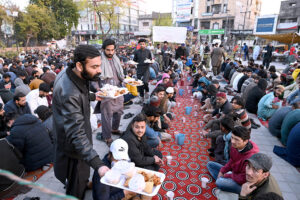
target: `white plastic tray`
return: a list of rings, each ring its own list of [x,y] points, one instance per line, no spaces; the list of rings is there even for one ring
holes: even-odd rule
[[[140,80],[137,81],[141,84],[136,85],[134,84],[128,83],[130,81],[135,81],[135,79],[124,79],[124,83],[128,84],[132,86],[142,86],[143,84],[144,83]]]
[[[129,92],[126,88],[126,92],[120,95],[112,97],[111,96],[107,96],[99,95],[98,92],[96,94],[98,97],[106,99],[116,99],[122,96],[124,96],[124,95],[129,93]]]
[[[135,167],[137,171],[137,172],[142,171],[147,172],[145,173],[150,173],[154,174],[159,177],[160,177],[160,180],[161,184],[157,186],[154,186],[153,189],[152,193],[150,194],[142,191],[142,192],[132,190],[127,187],[124,187],[124,184],[126,180],[126,177],[122,175],[121,178],[120,182],[117,184],[111,184],[106,181],[105,176],[102,177],[100,181],[103,184],[122,189],[134,192],[140,194],[148,196],[155,196],[158,192],[165,178],[165,174],[160,172],[149,170],[137,167]]]

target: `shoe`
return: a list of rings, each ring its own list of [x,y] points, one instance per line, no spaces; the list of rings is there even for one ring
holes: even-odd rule
[[[102,134],[101,132],[97,132],[96,135],[97,133],[96,138],[97,140],[102,141],[103,141]]]
[[[92,185],[93,185],[92,181],[89,181],[86,186],[87,191],[88,190],[91,190],[92,189]]]
[[[128,119],[134,116],[134,114],[130,113],[128,113],[124,115],[123,119]]]
[[[121,137],[122,133],[122,132],[118,130],[112,130],[111,133],[115,135],[120,135]]]
[[[251,124],[253,124],[257,126],[258,128],[261,127],[259,124],[255,123],[254,119],[250,118]]]
[[[214,148],[209,148],[208,151],[210,152],[214,152]]]
[[[133,104],[133,102],[131,100],[125,103],[124,102],[124,106],[128,106]]]
[[[105,139],[105,143],[106,143],[108,147],[110,147],[112,142],[113,142],[112,138],[108,138],[110,139]]]
[[[251,129],[258,129],[259,127],[257,125],[253,124],[251,124]]]

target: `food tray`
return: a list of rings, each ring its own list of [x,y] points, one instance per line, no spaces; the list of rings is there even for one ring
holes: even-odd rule
[[[143,84],[144,83],[140,80],[137,80],[138,83],[139,81],[139,84],[129,83],[132,81],[137,81],[134,79],[124,79],[124,83],[128,84],[132,86],[142,86]]]
[[[96,95],[101,98],[108,99],[116,99],[122,96],[124,96],[124,95],[129,93],[130,92],[126,89],[128,88],[122,88],[119,90],[123,89],[122,90],[124,89],[126,91],[124,93],[117,96],[111,97],[113,96],[107,96],[99,94],[101,93],[101,91],[97,92]]]
[[[147,59],[143,62],[149,64],[153,64],[155,62],[152,60]]]
[[[105,176],[102,177],[100,181],[103,184],[108,185],[114,187],[115,187],[126,190],[140,194],[148,196],[155,196],[158,192],[165,178],[165,174],[160,172],[149,170],[137,167],[135,167],[137,171],[137,172],[142,171],[147,172],[145,173],[150,173],[154,174],[159,177],[160,177],[160,180],[161,184],[157,186],[154,186],[153,189],[152,193],[149,193],[151,194],[141,191],[142,192],[135,191],[123,186],[126,180],[126,178],[123,174],[119,183],[117,184],[111,184],[106,181]]]

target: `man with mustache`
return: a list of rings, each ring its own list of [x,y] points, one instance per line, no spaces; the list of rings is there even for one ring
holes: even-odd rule
[[[160,167],[163,163],[162,157],[162,153],[159,150],[153,149],[147,144],[147,136],[145,135],[146,129],[147,123],[146,125],[147,120],[146,116],[144,114],[140,113],[135,117],[129,125],[126,132],[122,137],[122,139],[126,141],[129,147],[128,153],[130,158],[132,162],[134,162],[137,167],[158,171]]]
[[[242,189],[241,190],[239,199],[255,199],[263,195],[270,193],[274,193],[282,197],[282,194],[278,185],[274,177],[270,174],[270,170],[272,166],[272,161],[270,157],[265,154],[261,153],[257,153],[253,155],[247,160],[246,171],[246,180],[247,182],[242,185]]]
[[[49,105],[46,97],[49,93],[50,89],[50,86],[49,85],[45,83],[41,83],[39,86],[39,88],[31,91],[26,95],[26,101],[27,101],[31,111],[33,115],[37,116],[34,112],[37,108],[38,106],[43,105],[47,107],[49,107]]]
[[[89,81],[97,81],[101,72],[101,57],[99,51],[94,47],[90,45],[80,45],[75,49],[73,62],[70,66],[61,72],[57,77],[54,85],[52,111],[53,109],[53,129],[55,150],[54,167],[55,176],[66,186],[66,194],[73,195],[80,199],[84,199],[84,195],[90,174],[90,166],[97,172],[101,178],[110,169],[104,165],[97,153],[93,148],[92,131],[90,121],[90,101],[96,100],[95,94],[89,92]]]

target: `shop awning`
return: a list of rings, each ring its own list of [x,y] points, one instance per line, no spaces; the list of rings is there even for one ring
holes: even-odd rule
[[[294,32],[295,33],[276,34],[268,35],[254,35],[261,38],[266,39],[277,41],[281,43],[289,44],[300,43],[300,35],[298,33]]]

